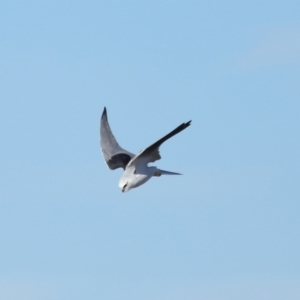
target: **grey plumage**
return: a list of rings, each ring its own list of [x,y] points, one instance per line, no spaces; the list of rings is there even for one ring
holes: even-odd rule
[[[117,142],[110,128],[107,117],[107,113],[106,108],[104,108],[101,119],[100,130],[100,138],[101,136],[100,143],[101,147],[106,163],[111,170],[113,170],[122,167],[125,171],[125,168],[128,163],[135,155],[123,149]]]
[[[105,161],[109,168],[113,170],[119,168],[123,168],[124,172],[120,180],[119,185],[123,192],[139,186],[143,184],[154,176],[158,177],[162,175],[182,175],[179,173],[165,171],[153,166],[148,166],[148,163],[153,162],[160,159],[159,147],[166,141],[183,130],[190,126],[191,121],[181,124],[172,131],[151,145],[135,155],[121,147],[117,142],[110,128],[108,121],[106,108],[104,106],[100,124],[100,144]]]

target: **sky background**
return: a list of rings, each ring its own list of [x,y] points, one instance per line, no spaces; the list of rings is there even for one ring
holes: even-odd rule
[[[1,1],[0,18],[0,245],[0,300],[80,300],[84,299],[127,300],[241,300],[293,300],[300,299],[300,184],[299,132],[300,126],[300,1],[252,0],[241,1]],[[135,153],[154,142],[183,122],[192,119],[192,126],[161,146],[162,159],[154,164],[163,169],[183,173],[185,176],[167,176],[153,179],[137,189],[124,194],[118,189],[118,182],[123,170],[110,171],[105,164],[99,146],[99,119],[106,105],[111,128],[121,146]]]

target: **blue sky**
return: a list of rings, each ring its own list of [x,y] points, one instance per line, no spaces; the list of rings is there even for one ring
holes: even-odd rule
[[[66,299],[84,299],[133,300],[138,299],[207,300],[258,299],[300,299],[299,173],[300,54],[300,1],[264,1],[2,1],[0,13],[0,100],[1,155],[0,176],[0,298],[5,300]],[[155,164],[163,169],[180,172],[185,175],[155,178],[139,188],[123,194],[118,187],[121,170],[111,172],[105,165],[99,146],[99,121],[104,105],[108,110],[108,116],[113,131],[120,144],[131,152],[138,152],[183,122],[192,119],[192,126],[164,144],[161,149],[162,159]]]

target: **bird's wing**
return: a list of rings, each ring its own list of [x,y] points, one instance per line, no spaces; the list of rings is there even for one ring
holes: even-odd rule
[[[131,160],[128,164],[128,167],[133,165],[144,164],[150,163],[160,159],[161,157],[159,152],[159,148],[164,142],[172,137],[185,129],[189,126],[190,126],[191,121],[187,121],[189,122],[183,123],[176,128],[168,134],[166,135],[150,146],[143,150],[139,153],[133,158]]]
[[[100,126],[100,143],[103,155],[106,162],[109,168],[113,170],[121,167],[121,168],[125,169],[125,168],[128,163],[135,155],[127,151],[120,147],[111,131],[108,121],[106,108],[104,108],[101,119]]]

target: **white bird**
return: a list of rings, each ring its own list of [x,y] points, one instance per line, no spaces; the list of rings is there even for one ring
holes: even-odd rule
[[[100,143],[104,158],[108,167],[112,170],[122,167],[124,172],[119,182],[119,187],[124,193],[143,184],[149,180],[152,176],[171,175],[182,175],[178,173],[161,170],[154,166],[148,166],[148,163],[154,162],[162,157],[159,155],[159,147],[167,140],[180,132],[190,126],[191,121],[189,121],[180,125],[168,134],[156,142],[135,155],[127,151],[120,147],[111,131],[108,121],[106,108],[104,107],[100,123]]]

